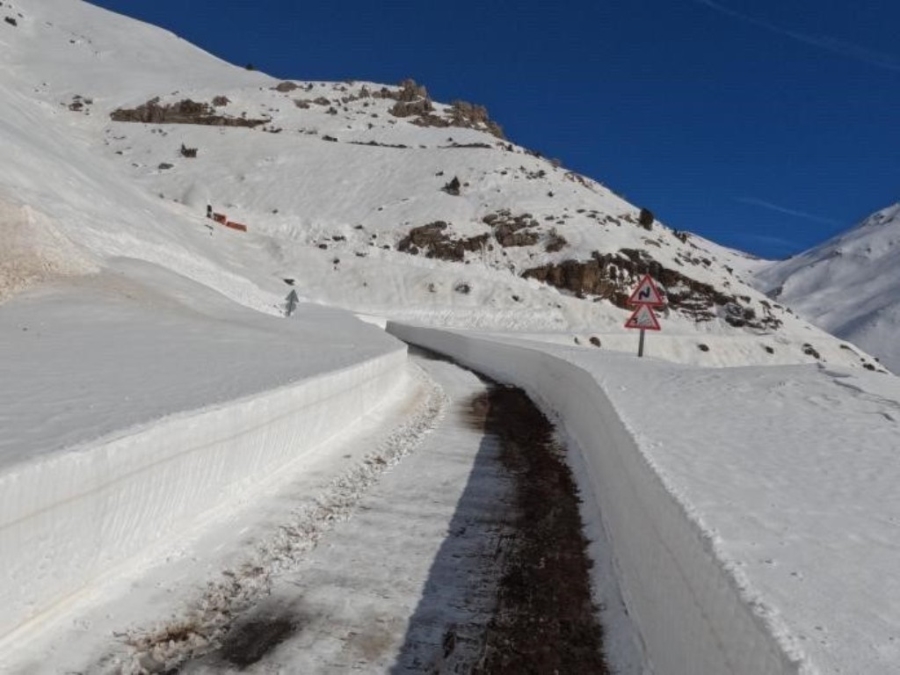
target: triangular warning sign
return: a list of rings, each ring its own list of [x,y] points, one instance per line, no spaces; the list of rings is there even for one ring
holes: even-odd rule
[[[633,313],[625,323],[626,328],[649,330],[662,330],[656,316],[650,306],[642,303]]]
[[[638,286],[629,298],[628,303],[634,305],[647,305],[659,307],[665,304],[662,295],[658,289],[651,276],[647,273],[641,280]]]

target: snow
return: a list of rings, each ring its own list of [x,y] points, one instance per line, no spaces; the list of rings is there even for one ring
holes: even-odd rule
[[[596,501],[585,506],[588,518],[601,519],[611,541],[627,607],[642,635],[652,667],[658,673],[779,673],[900,672],[900,586],[893,581],[898,555],[900,448],[900,386],[895,378],[815,366],[703,369],[591,350],[391,324],[388,330],[414,343],[452,355],[465,364],[524,388],[557,417],[583,463],[582,481]]]
[[[266,596],[276,575],[292,569],[336,524],[352,515],[369,486],[404,456],[413,451],[443,413],[446,402],[442,391],[415,367],[407,372],[410,385],[328,441],[324,446],[263,484],[263,488],[223,503],[199,522],[176,530],[132,564],[116,568],[82,592],[77,602],[59,608],[14,642],[15,649],[4,649],[0,656],[0,672],[69,673],[76,664],[85,672],[120,672],[146,655],[163,658],[197,647],[197,643],[173,645],[154,643],[152,650],[132,647],[175,623],[196,621],[214,636],[223,629],[223,613],[245,609]]]
[[[304,304],[288,320],[245,309],[205,287],[145,263],[119,260],[113,269],[99,275],[75,279],[63,285],[44,287],[8,302],[0,315],[2,341],[0,378],[18,385],[0,391],[0,422],[5,430],[0,442],[0,467],[4,468],[135,427],[144,426],[177,413],[227,403],[361,363],[400,347],[376,329],[361,325],[345,313]],[[80,404],[89,395],[89,406]]]
[[[900,372],[900,344],[896,338],[900,322],[900,276],[896,273],[900,262],[900,203],[874,213],[854,228],[788,260],[763,267],[755,273],[755,283],[762,290],[795,309],[798,313],[820,327],[857,345],[880,358],[885,365],[894,372]]]
[[[635,223],[639,209],[602,185],[477,129],[421,127],[390,115],[391,99],[367,97],[380,83],[298,82],[295,92],[275,91],[276,80],[220,61],[166,32],[75,0],[3,0],[19,25],[0,22],[0,227],[0,607],[0,651],[10,664],[32,659],[25,672],[61,672],[74,654],[87,663],[121,625],[143,626],[178,610],[148,589],[155,583],[175,598],[221,567],[216,551],[240,548],[248,529],[213,535],[203,528],[223,513],[257,504],[270,486],[293,480],[304,498],[323,493],[347,454],[362,461],[364,441],[347,439],[354,430],[410,429],[396,458],[414,448],[432,419],[417,407],[427,388],[409,371],[404,348],[377,327],[441,347],[498,377],[519,382],[553,412],[577,449],[589,529],[612,548],[596,545],[596,593],[605,606],[611,652],[627,674],[900,672],[900,596],[892,575],[898,558],[897,446],[898,384],[864,352],[793,315],[782,302],[896,367],[896,205],[805,256],[773,265],[655,223],[648,231]],[[782,323],[753,330],[729,325],[719,305],[708,322],[675,311],[661,315],[662,333],[647,336],[647,359],[635,361],[636,335],[622,327],[629,312],[599,298],[578,298],[519,275],[535,266],[623,252],[645,250],[658,263]],[[459,238],[490,233],[484,217],[505,208],[565,237],[567,248],[485,246],[456,263],[400,252],[397,243],[414,227],[442,219]],[[109,112],[158,97],[163,104],[228,96],[221,114],[271,120],[259,129],[110,122]],[[400,464],[391,488],[374,499],[416,498],[415,469]],[[204,218],[207,204],[249,227],[246,233],[223,228]],[[411,584],[393,606],[391,641],[416,594]],[[282,317],[285,295],[295,289],[303,302],[291,319]],[[363,540],[364,521],[351,518],[339,537]],[[99,595],[113,604],[111,619],[87,610]],[[400,327],[398,323],[481,331],[479,335]],[[744,283],[753,276],[764,292],[784,286],[776,302]],[[455,176],[463,183],[460,197],[440,190]],[[407,563],[421,569],[429,554],[425,545]],[[60,621],[72,623],[58,643],[51,628]],[[294,100],[319,97],[329,104],[298,107]],[[180,156],[180,145],[199,148],[196,159]],[[40,645],[57,645],[42,667]],[[341,567],[342,582],[352,587],[352,569]],[[305,565],[306,543],[290,565]],[[357,502],[369,477],[350,490]],[[261,555],[264,570],[281,564]],[[318,561],[339,564],[323,549]]]
[[[146,549],[190,525],[224,502],[260,489],[260,484],[293,463],[309,458],[344,427],[392,399],[404,386],[405,348],[376,329],[331,310],[303,307],[290,319],[278,319],[245,309],[170,273],[122,264],[132,275],[126,280],[107,273],[55,291],[49,287],[10,301],[0,318],[2,378],[5,384],[0,399],[4,432],[0,446],[0,544],[6,581],[0,588],[0,635],[10,640],[13,633]],[[144,286],[134,280],[143,277],[154,285]]]

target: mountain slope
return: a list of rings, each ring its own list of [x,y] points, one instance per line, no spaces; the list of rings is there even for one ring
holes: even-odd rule
[[[116,257],[132,257],[164,266],[263,312],[278,313],[290,281],[303,299],[372,314],[445,325],[564,333],[569,340],[595,333],[610,335],[607,346],[621,344],[628,293],[643,273],[652,273],[670,301],[656,354],[691,362],[724,365],[826,361],[873,368],[864,355],[851,353],[742,282],[721,248],[672,230],[601,185],[508,141],[483,108],[459,101],[448,105],[432,101],[425,88],[408,81],[395,88],[365,82],[283,82],[223,63],[166,32],[73,0],[19,1],[3,6],[17,17],[16,24],[0,24],[0,128],[10,159],[0,167],[0,203],[17,227],[18,246],[0,255],[0,292],[6,295],[54,274],[91,272]],[[205,217],[207,205],[248,230],[227,229]],[[727,340],[710,355],[709,338]]]
[[[895,204],[872,215],[850,230],[804,253],[782,262],[766,267],[756,273],[756,285],[771,296],[795,309],[799,314],[825,330],[854,343],[878,357],[894,372],[900,372],[900,343],[896,340],[900,326],[900,204]]]

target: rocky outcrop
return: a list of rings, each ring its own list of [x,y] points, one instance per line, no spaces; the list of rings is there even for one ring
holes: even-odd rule
[[[403,118],[410,117],[413,124],[425,127],[448,127],[471,128],[485,131],[501,139],[506,139],[501,126],[490,119],[487,109],[482,106],[463,101],[455,101],[451,104],[449,112],[443,115],[436,113],[433,102],[424,86],[417,84],[412,78],[402,81],[398,90],[391,90],[386,87],[372,94],[373,97],[391,99],[396,101],[389,111],[392,115]]]
[[[433,101],[429,96],[426,88],[410,78],[401,82],[399,90],[394,91],[384,88],[374,94],[374,97],[392,99],[396,101],[389,111],[393,115],[397,117],[407,117],[425,115],[431,113],[434,109]]]
[[[580,297],[592,295],[607,299],[617,306],[625,308],[628,295],[623,285],[618,281],[616,267],[609,267],[604,257],[584,261],[566,260],[559,263],[547,264],[529,269],[522,273],[523,278],[532,278],[560,289],[569,291]]]
[[[283,93],[287,93],[293,91],[299,88],[299,85],[294,82],[290,81],[284,81],[272,88],[276,91]]]
[[[559,252],[568,245],[568,241],[553,228],[549,233],[545,245],[545,252],[552,253]]]
[[[461,192],[461,183],[458,178],[459,177],[454,177],[453,179],[444,185],[441,189],[444,192],[452,196],[459,196]]]
[[[428,99],[420,99],[413,101],[397,101],[388,112],[397,117],[401,117],[421,116],[433,112],[433,103]]]
[[[516,247],[536,245],[540,239],[540,234],[535,230],[539,225],[537,221],[532,218],[531,214],[525,213],[514,217],[509,210],[502,210],[496,213],[488,214],[483,218],[483,222],[491,227],[498,243],[503,247]]]
[[[440,259],[455,262],[462,262],[467,251],[472,252],[481,250],[489,241],[491,235],[485,234],[467,238],[453,239],[446,232],[450,225],[443,221],[436,221],[425,225],[414,228],[398,244],[398,251],[415,255],[424,252],[426,257]]]
[[[644,274],[650,274],[665,290],[668,307],[699,322],[708,321],[720,316],[732,326],[762,329],[776,329],[782,322],[775,317],[767,303],[762,304],[762,317],[749,305],[750,297],[728,295],[707,284],[688,277],[675,270],[666,268],[643,251],[635,249],[622,249],[616,254],[601,254],[595,251],[590,260],[581,261],[569,260],[528,269],[522,275],[570,292],[581,298],[590,295],[608,300],[620,308],[629,309],[628,301],[635,281]]]
[[[490,119],[487,109],[483,106],[463,101],[452,101],[450,114],[452,126],[470,128],[483,129],[500,139],[506,139],[501,126]]]
[[[210,104],[185,99],[181,101],[170,105],[160,104],[160,99],[157,97],[133,109],[120,108],[110,114],[112,121],[121,122],[131,122],[153,124],[190,124],[215,126],[254,127],[270,122],[270,119],[251,119],[244,117],[235,118],[217,114]]]

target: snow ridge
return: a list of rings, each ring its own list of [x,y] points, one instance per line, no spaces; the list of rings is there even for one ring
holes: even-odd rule
[[[379,442],[377,448],[333,481],[326,490],[292,513],[289,522],[282,523],[272,535],[257,543],[240,566],[223,570],[220,579],[208,582],[200,598],[190,600],[181,614],[155,626],[132,628],[123,635],[124,652],[105,656],[97,672],[119,675],[139,675],[143,673],[168,671],[216,650],[228,632],[241,615],[268,595],[275,579],[291,570],[335,524],[350,518],[363,495],[380,477],[417,448],[422,439],[442,418],[448,401],[444,391],[416,365],[411,363],[408,367],[418,392],[416,397],[419,401],[406,420]]]

